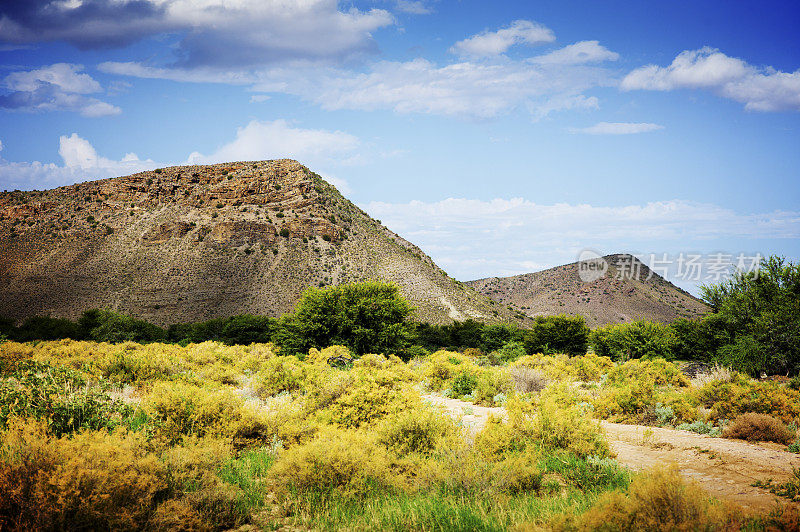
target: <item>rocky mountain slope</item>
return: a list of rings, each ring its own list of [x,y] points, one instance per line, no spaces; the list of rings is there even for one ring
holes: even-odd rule
[[[434,323],[470,318],[488,321],[521,319],[516,313],[447,276],[422,250],[387,229],[339,194],[335,188],[294,160],[279,160],[165,168],[118,178],[88,182],[46,191],[0,193],[0,316],[18,319],[33,315],[75,317],[90,307],[110,308],[162,324],[249,313],[277,316],[292,310],[306,287],[371,279],[396,282],[417,310],[415,318]]]
[[[627,322],[643,319],[667,323],[679,317],[696,317],[708,311],[708,307],[701,301],[661,277],[632,255],[616,254],[602,257],[608,264],[608,269],[602,277],[591,282],[585,282],[579,277],[578,262],[537,272],[502,278],[492,277],[465,283],[510,309],[520,311],[531,317],[558,314],[583,315],[590,326]]]

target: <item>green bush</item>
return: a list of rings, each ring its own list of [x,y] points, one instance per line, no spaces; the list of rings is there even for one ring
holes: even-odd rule
[[[116,427],[133,415],[133,409],[120,401],[112,399],[108,393],[108,385],[89,384],[82,374],[72,369],[29,361],[21,361],[12,372],[0,377],[0,427],[4,427],[11,417],[40,419],[46,422],[51,433],[57,436],[73,433],[80,430],[93,430]]]
[[[535,323],[531,329],[523,333],[525,348],[528,354],[543,353],[543,354],[562,353],[574,356],[586,354],[590,332],[582,316],[570,316],[562,314],[557,316],[537,317]]]
[[[289,354],[304,356],[311,347],[321,349],[331,345],[343,345],[359,356],[369,352],[391,354],[401,351],[406,347],[413,327],[407,318],[413,309],[401,295],[397,285],[377,282],[362,282],[322,288],[309,288],[302,297],[294,314],[281,320],[281,325],[275,336],[277,343]]]
[[[513,362],[526,355],[526,349],[524,343],[517,341],[510,341],[503,345],[496,353],[497,358],[504,362]]]
[[[78,323],[84,337],[99,342],[119,343],[127,341],[150,342],[166,339],[166,331],[159,327],[148,322],[108,310],[93,309],[83,313]]]
[[[476,376],[468,372],[461,372],[452,379],[451,386],[451,391],[457,396],[463,396],[470,395],[477,384],[478,380]]]
[[[675,334],[669,326],[647,321],[637,321],[633,323],[610,325],[593,330],[590,335],[590,343],[596,354],[623,361],[631,359],[660,357],[669,360],[674,359],[676,340]]]
[[[67,319],[63,319],[47,317],[29,317],[9,336],[21,341],[42,340],[53,340],[70,338],[73,339],[79,339],[81,335],[78,325],[74,322]]]

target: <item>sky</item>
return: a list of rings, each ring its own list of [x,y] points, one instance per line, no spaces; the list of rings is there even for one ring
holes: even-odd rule
[[[342,193],[393,230],[418,245],[457,280],[525,273],[575,261],[584,249],[601,253],[634,253],[647,263],[658,263],[672,281],[696,294],[700,285],[720,280],[720,263],[747,268],[761,256],[777,254],[796,262],[800,254],[800,7],[794,2],[695,1],[639,2],[385,0],[346,2],[325,0],[0,0],[0,190],[49,188],[170,165],[294,157],[336,185]]]

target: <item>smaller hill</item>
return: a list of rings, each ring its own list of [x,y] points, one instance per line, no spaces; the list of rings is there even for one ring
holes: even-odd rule
[[[579,275],[578,262],[556,267],[538,272],[500,278],[494,277],[470,281],[466,283],[477,291],[514,310],[520,311],[531,317],[560,314],[583,315],[591,327],[613,323],[627,322],[644,319],[659,322],[667,323],[681,317],[692,318],[700,316],[709,310],[706,304],[649,269],[645,264],[629,254],[613,254],[602,257],[608,264],[608,269],[602,277],[591,282],[584,282]]]

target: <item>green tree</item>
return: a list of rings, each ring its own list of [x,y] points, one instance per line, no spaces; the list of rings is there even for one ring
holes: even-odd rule
[[[117,343],[126,341],[147,342],[165,340],[167,335],[165,330],[144,320],[138,319],[109,310],[93,309],[85,312],[78,321],[78,325],[84,337],[99,342]]]
[[[481,346],[484,352],[488,352],[495,351],[503,347],[503,346],[517,337],[518,331],[517,327],[511,324],[502,323],[498,324],[493,324],[484,326],[481,336]]]
[[[759,270],[751,272],[739,272],[730,279],[722,283],[701,287],[701,295],[719,317],[719,327],[730,334],[730,340],[717,349],[717,356],[723,362],[754,375],[764,372],[771,374],[796,374],[800,369],[800,264],[787,263],[784,258],[772,256],[762,260]]]
[[[660,357],[669,360],[674,359],[674,350],[676,342],[676,335],[668,325],[646,321],[637,321],[631,323],[608,325],[591,331],[590,342],[596,354],[602,356],[606,356],[619,360],[626,360],[634,358],[655,358]]]
[[[281,319],[275,338],[285,353],[305,355],[310,347],[322,348],[337,344],[346,346],[354,353],[360,356],[366,353],[400,353],[407,344],[414,325],[407,319],[413,309],[401,295],[397,285],[378,282],[362,282],[322,288],[309,288],[302,297],[294,314]]]
[[[531,354],[536,353],[563,353],[573,356],[585,355],[588,347],[589,330],[582,316],[570,316],[564,314],[555,316],[543,316],[537,317],[533,327],[523,334],[523,341],[527,352]]]

